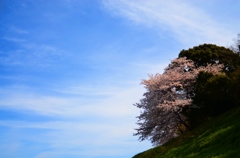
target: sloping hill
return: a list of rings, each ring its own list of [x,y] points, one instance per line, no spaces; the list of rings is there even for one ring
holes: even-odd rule
[[[170,141],[164,145],[160,147],[153,148],[144,152],[137,154],[132,158],[191,158],[189,157],[198,158],[240,158],[240,108],[236,108],[229,111],[201,125],[196,129]]]

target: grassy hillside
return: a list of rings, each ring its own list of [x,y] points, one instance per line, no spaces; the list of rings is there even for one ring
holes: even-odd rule
[[[229,111],[224,114],[217,117],[201,125],[196,129],[170,141],[164,145],[160,147],[153,148],[142,153],[137,154],[132,158],[186,158],[190,157],[197,158],[240,158],[240,108],[236,108]]]

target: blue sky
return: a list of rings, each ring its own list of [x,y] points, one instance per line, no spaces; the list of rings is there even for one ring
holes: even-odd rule
[[[0,157],[11,158],[15,157],[56,158],[81,157],[88,158],[122,158],[131,157],[136,154],[152,147],[149,141],[138,142],[138,138],[133,136],[137,116],[141,113],[133,104],[140,100],[145,90],[139,83],[144,79],[148,78],[148,74],[161,73],[171,60],[177,57],[180,51],[204,43],[212,43],[227,47],[232,44],[233,40],[240,31],[239,11],[240,1],[236,0],[216,1],[218,0],[206,1],[201,0],[189,1],[174,0],[170,1],[152,0],[22,0],[0,0],[0,7],[0,153]]]

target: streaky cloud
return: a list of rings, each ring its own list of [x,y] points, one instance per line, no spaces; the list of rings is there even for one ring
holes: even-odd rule
[[[226,46],[232,39],[235,33],[229,29],[227,25],[219,22],[212,18],[210,15],[199,8],[185,1],[179,1],[175,0],[171,1],[153,0],[145,1],[141,0],[139,1],[135,0],[131,1],[125,0],[120,1],[114,0],[102,0],[103,4],[107,10],[109,10],[112,14],[124,17],[128,20],[138,24],[144,25],[151,28],[154,28],[160,31],[168,31],[177,39],[185,45],[190,46],[199,44],[204,43],[214,43],[220,45]]]

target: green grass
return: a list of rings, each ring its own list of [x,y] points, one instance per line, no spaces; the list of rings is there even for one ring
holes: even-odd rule
[[[240,158],[240,108],[236,108],[229,111],[224,114],[212,119],[207,122],[203,124],[199,125],[199,127],[190,132],[188,132],[170,141],[162,146],[153,148],[144,152],[137,154],[133,158],[190,158]]]

